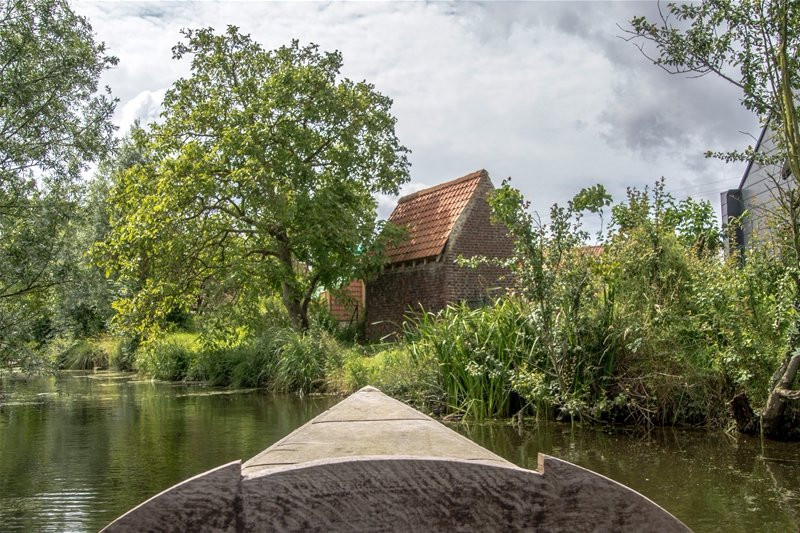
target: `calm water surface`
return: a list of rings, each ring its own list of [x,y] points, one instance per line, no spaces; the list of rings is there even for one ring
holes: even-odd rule
[[[59,376],[26,380],[2,378],[0,393],[0,531],[92,531],[100,528],[127,509],[181,480],[224,463],[249,458],[338,401],[335,397],[275,396],[252,390],[235,391],[136,380],[129,374],[101,373],[67,373]],[[543,452],[580,464],[639,490],[698,531],[797,531],[800,526],[800,444],[763,443],[757,439],[704,432],[661,430],[647,434],[603,431],[556,423],[528,424],[522,431],[506,423],[450,426],[518,465],[536,469],[536,453]]]

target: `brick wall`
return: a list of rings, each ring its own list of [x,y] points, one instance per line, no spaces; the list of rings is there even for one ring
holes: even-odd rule
[[[441,261],[424,263],[385,270],[373,280],[366,282],[366,339],[371,340],[378,340],[388,335],[399,332],[405,315],[420,310],[435,312],[443,308],[446,302],[444,289],[445,285],[445,266]]]
[[[503,226],[490,224],[490,208],[485,198],[493,188],[488,177],[484,177],[479,185],[474,198],[469,202],[454,226],[444,251],[438,258],[408,266],[391,265],[374,279],[366,283],[366,337],[370,340],[377,340],[398,332],[407,313],[421,310],[437,312],[451,302],[466,301],[472,305],[479,305],[488,302],[492,294],[500,294],[510,284],[507,270],[492,266],[483,266],[473,269],[458,266],[455,261],[459,254],[468,257],[483,255],[491,257],[509,257],[513,250],[513,245]]]
[[[329,292],[325,293],[328,303],[328,309],[334,319],[343,324],[349,324],[357,322],[363,317],[365,301],[364,296],[364,283],[360,280],[353,280],[335,296]]]
[[[490,181],[486,178],[482,180],[474,198],[467,206],[454,227],[444,252],[443,262],[446,266],[446,299],[450,302],[466,301],[471,305],[481,305],[488,302],[492,296],[501,294],[511,285],[510,272],[506,269],[491,265],[483,265],[475,269],[460,266],[455,263],[459,255],[468,258],[478,255],[490,257],[506,258],[511,256],[513,251],[513,242],[508,236],[505,226],[491,224],[490,219],[491,210],[486,199],[493,189]]]

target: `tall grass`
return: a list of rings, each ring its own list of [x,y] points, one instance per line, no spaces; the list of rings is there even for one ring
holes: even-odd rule
[[[339,349],[335,342],[326,333],[321,331],[299,334],[287,328],[276,340],[275,347],[275,363],[272,387],[276,390],[284,392],[309,392],[323,387],[325,372],[325,359],[330,356],[335,356],[335,351]]]
[[[245,339],[234,345],[218,345],[211,342],[202,342],[198,335],[185,333],[168,335],[141,348],[136,355],[136,369],[143,374],[159,380],[192,380],[203,381],[216,385],[243,387],[266,387],[276,391],[306,393],[324,389],[327,359],[341,358],[342,347],[325,331],[314,331],[299,333],[289,328],[276,326],[263,329],[260,335]]]
[[[405,342],[372,346],[352,346],[344,350],[342,359],[329,366],[326,379],[332,390],[348,393],[353,392],[366,385],[371,385],[396,398],[401,399],[422,409],[436,409],[441,402],[441,390],[438,377],[438,364],[432,356],[422,354],[412,355],[410,344]]]
[[[108,366],[108,358],[106,353],[99,349],[92,343],[84,339],[63,339],[65,340],[52,342],[50,348],[56,355],[58,368],[72,370],[89,370],[105,368]]]
[[[518,300],[510,298],[496,302],[492,307],[472,309],[463,304],[449,306],[437,315],[422,314],[407,324],[406,334],[409,344],[409,350],[415,360],[420,362],[431,357],[438,363],[438,377],[449,407],[468,416],[478,418],[507,416],[511,414],[512,380],[516,370],[526,361],[534,348],[535,337]]]
[[[115,370],[126,371],[131,371],[135,369],[135,363],[137,351],[140,345],[140,339],[137,337],[125,337],[118,340],[109,354],[109,366]]]
[[[137,352],[135,360],[136,369],[141,373],[160,380],[178,380],[185,379],[192,363],[193,356],[199,346],[197,335],[186,333],[173,333],[156,342],[144,346]]]

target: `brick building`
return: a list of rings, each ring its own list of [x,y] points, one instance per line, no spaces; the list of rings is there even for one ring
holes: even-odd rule
[[[406,228],[409,237],[401,244],[387,250],[388,262],[383,271],[366,285],[366,337],[373,340],[382,338],[398,331],[407,313],[422,310],[436,312],[452,302],[465,301],[472,305],[485,303],[509,284],[508,271],[492,265],[482,265],[477,270],[456,265],[457,256],[470,257],[477,255],[505,258],[511,256],[513,244],[504,226],[491,224],[487,196],[494,188],[485,169],[457,179],[402,197],[388,221]]]
[[[339,291],[335,297],[331,292],[326,291],[325,296],[328,310],[332,318],[342,326],[348,326],[356,324],[364,317],[365,299],[364,283],[360,280],[353,280]]]

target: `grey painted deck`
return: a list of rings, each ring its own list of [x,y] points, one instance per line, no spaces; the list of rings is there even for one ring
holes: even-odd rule
[[[367,386],[243,464],[235,462],[194,477],[148,500],[107,526],[106,531],[507,531],[688,531],[683,524],[647,498],[603,476],[540,453],[538,472],[519,468],[419,412]]]

